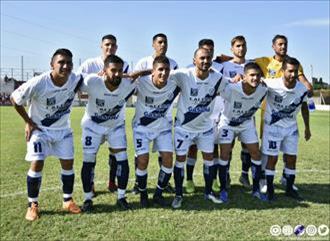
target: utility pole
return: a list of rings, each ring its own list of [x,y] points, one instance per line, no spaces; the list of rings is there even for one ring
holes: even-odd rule
[[[311,81],[313,84],[313,65],[312,64],[310,65],[311,71]]]
[[[24,69],[23,64],[24,66],[23,60],[23,56],[21,56],[21,81],[25,80],[24,79]]]

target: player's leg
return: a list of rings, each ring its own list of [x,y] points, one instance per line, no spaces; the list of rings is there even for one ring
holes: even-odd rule
[[[25,159],[30,162],[30,167],[28,172],[26,181],[27,183],[28,205],[27,212],[25,218],[30,221],[33,221],[39,218],[39,205],[38,198],[41,185],[42,177],[42,171],[44,163],[44,159],[46,158],[47,148],[46,138],[44,134],[39,131],[34,131],[31,136],[30,140],[27,144],[27,153]]]
[[[109,176],[108,185],[108,189],[110,192],[114,192],[117,191],[117,187],[118,188],[115,181],[117,168],[117,163],[113,154],[111,151],[111,149],[109,146],[109,158],[108,162],[109,166]]]
[[[294,188],[295,177],[296,173],[296,164],[298,149],[298,142],[299,140],[298,129],[289,130],[286,130],[286,134],[281,146],[281,150],[282,150],[286,157],[286,159],[285,174],[287,183],[286,188],[286,195],[297,200],[298,201],[302,201],[303,199]]]
[[[220,128],[219,134],[220,150],[220,162],[219,160],[220,166],[219,174],[220,184],[220,198],[223,202],[227,202],[228,200],[228,191],[227,186],[229,167],[229,162],[233,146],[234,135],[234,131],[230,129],[225,126],[221,127]]]
[[[113,161],[117,163],[116,166],[116,175],[118,183],[117,202],[117,206],[124,210],[131,209],[126,199],[126,192],[129,176],[129,165],[127,153],[127,144],[125,126],[123,125],[110,130],[107,136],[108,143],[110,147],[110,151],[113,157],[112,156]]]
[[[212,190],[215,192],[219,192],[220,190],[220,189],[219,183],[217,178],[219,171],[220,167],[220,163],[219,149],[218,144],[214,144],[213,157],[213,179]]]
[[[195,185],[193,181],[193,174],[195,166],[197,159],[197,152],[198,150],[196,145],[194,144],[190,146],[188,151],[186,169],[186,176],[187,174],[185,189],[187,193],[191,193],[195,192]]]
[[[195,136],[194,134],[185,131],[180,128],[176,127],[175,126],[174,137],[174,145],[176,153],[176,161],[173,169],[175,185],[175,197],[172,203],[172,207],[175,208],[180,208],[182,204],[183,198],[183,192],[184,170],[186,158],[186,157],[188,150]]]
[[[148,133],[144,132],[141,130],[134,129],[133,132],[133,138],[135,150],[135,152],[137,156],[137,161],[136,176],[138,185],[138,189],[140,194],[140,201],[141,207],[145,208],[149,206],[148,196],[147,189],[147,180],[148,174],[147,170],[149,159],[149,145],[150,141],[148,138]]]
[[[162,206],[166,206],[168,205],[165,201],[162,195],[163,190],[167,187],[173,171],[173,149],[172,134],[172,130],[168,130],[160,133],[156,137],[155,135],[154,144],[156,144],[161,155],[162,162],[161,167],[159,172],[157,185],[155,193],[153,197],[153,201],[154,203]]]
[[[248,149],[242,141],[241,143],[241,151],[240,156],[242,164],[242,169],[239,181],[244,187],[249,188],[250,188],[250,184],[249,177],[248,173],[251,166],[251,156]]]
[[[101,144],[104,138],[104,135],[91,131],[91,128],[83,127],[82,132],[82,136],[83,158],[81,173],[81,178],[83,187],[84,195],[84,202],[82,206],[82,212],[91,212],[93,208],[93,204],[92,199],[94,197],[94,193],[93,189],[94,185],[94,171],[96,163],[96,155]]]

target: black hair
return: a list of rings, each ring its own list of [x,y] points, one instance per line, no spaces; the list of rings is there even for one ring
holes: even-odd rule
[[[124,61],[119,57],[116,55],[112,55],[112,54],[108,56],[107,56],[104,61],[104,68],[107,68],[110,63],[118,63],[122,65],[122,66],[124,65]]]
[[[72,52],[68,49],[62,48],[58,49],[57,49],[52,56],[51,61],[52,63],[53,61],[55,56],[57,55],[61,55],[66,56],[72,58],[73,56]]]
[[[282,69],[284,70],[286,69],[288,64],[290,64],[296,66],[298,68],[299,68],[300,63],[297,59],[292,57],[286,56],[283,61],[282,65]]]
[[[170,66],[170,62],[168,58],[165,56],[157,56],[153,61],[153,66],[154,66],[159,63],[161,63],[166,64]]]
[[[279,39],[284,39],[287,43],[288,41],[288,40],[286,36],[277,34],[277,36],[276,34],[272,40],[272,44],[276,44],[274,43]]]
[[[214,47],[214,41],[211,39],[201,39],[198,44],[199,49],[200,48],[205,45],[210,45]]]
[[[157,33],[159,34],[154,35],[152,39],[153,41],[153,42],[159,37],[167,39],[167,36],[166,35],[162,33]]]
[[[112,40],[116,42],[117,42],[117,40],[115,36],[111,34],[108,34],[102,37],[102,42],[106,39]]]

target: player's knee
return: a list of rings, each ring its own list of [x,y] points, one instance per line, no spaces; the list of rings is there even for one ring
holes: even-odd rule
[[[95,163],[96,158],[96,154],[94,153],[84,153],[83,162],[86,163],[84,162],[89,163]]]

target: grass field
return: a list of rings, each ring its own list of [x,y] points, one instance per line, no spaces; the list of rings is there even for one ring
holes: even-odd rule
[[[103,145],[98,155],[96,171],[96,189],[99,195],[94,199],[95,211],[91,214],[70,215],[61,211],[62,199],[59,162],[53,157],[47,159],[45,163],[40,198],[41,218],[33,223],[24,220],[27,206],[26,185],[26,175],[29,165],[24,159],[26,148],[24,137],[24,123],[11,107],[0,107],[1,119],[1,173],[0,177],[1,183],[1,240],[272,240],[297,239],[294,234],[287,236],[282,235],[275,237],[270,234],[270,226],[275,225],[283,226],[288,225],[294,227],[300,224],[317,226],[324,224],[330,227],[330,205],[329,128],[329,112],[315,112],[311,114],[311,121],[312,139],[307,143],[301,138],[299,146],[299,154],[297,167],[298,171],[296,183],[306,201],[299,203],[284,196],[283,189],[278,185],[283,164],[280,160],[277,167],[276,188],[278,200],[271,204],[252,199],[249,191],[245,189],[238,183],[238,179],[241,166],[237,144],[235,149],[231,169],[232,186],[229,193],[230,200],[229,204],[214,204],[203,199],[203,188],[202,163],[200,159],[197,163],[194,179],[198,187],[196,194],[185,195],[182,209],[177,210],[158,208],[139,209],[139,197],[129,193],[128,198],[134,209],[126,212],[118,210],[115,205],[117,195],[107,192],[108,167],[107,160],[107,148]],[[75,107],[71,117],[74,132],[75,150],[75,169],[76,177],[74,197],[78,204],[82,205],[83,199],[82,186],[80,178],[80,171],[82,163],[82,157],[80,120],[83,114],[83,108]],[[134,173],[132,135],[130,123],[135,109],[127,109],[127,119],[128,148],[130,164],[130,176],[129,189],[133,188]],[[148,185],[150,198],[156,184],[156,178],[158,174],[158,164],[154,154],[149,166],[149,178]],[[305,233],[300,239],[310,240],[314,238],[318,240],[329,240],[329,236],[309,236]],[[300,132],[303,133],[302,117],[299,117]],[[164,194],[168,200],[172,200],[172,194]]]

